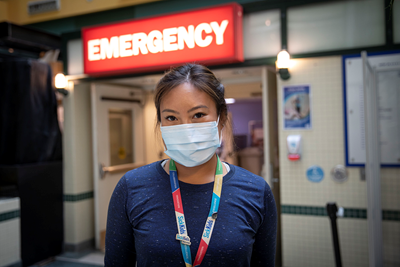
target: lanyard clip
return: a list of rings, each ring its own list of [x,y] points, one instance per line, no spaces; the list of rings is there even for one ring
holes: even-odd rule
[[[213,217],[211,218],[215,220],[217,217],[217,212],[214,212],[211,217]]]
[[[182,241],[181,242],[181,243],[186,245],[190,246],[191,244],[189,236],[185,235],[176,234],[176,240]]]

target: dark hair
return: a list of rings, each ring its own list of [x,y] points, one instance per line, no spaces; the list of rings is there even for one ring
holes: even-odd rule
[[[155,96],[155,104],[157,111],[157,125],[159,125],[161,121],[160,104],[163,97],[174,88],[185,83],[189,83],[197,89],[206,93],[214,100],[217,109],[217,113],[220,117],[221,122],[225,124],[228,119],[227,112],[227,107],[224,96],[224,87],[211,71],[207,67],[196,64],[187,64],[172,69],[169,71],[161,78],[156,87]]]

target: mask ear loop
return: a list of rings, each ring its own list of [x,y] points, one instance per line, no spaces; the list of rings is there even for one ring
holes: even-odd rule
[[[167,149],[164,141],[162,137],[162,140],[164,148],[164,152],[168,150]],[[160,127],[164,127],[162,125],[162,122],[160,122]]]
[[[220,147],[222,143],[222,137],[224,126],[225,125],[222,125],[221,134],[219,137],[219,142],[220,140],[219,145]],[[220,116],[219,114],[217,121],[217,128],[218,128]]]

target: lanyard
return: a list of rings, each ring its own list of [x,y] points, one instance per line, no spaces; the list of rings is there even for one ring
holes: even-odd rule
[[[178,233],[175,238],[180,241],[182,252],[186,267],[195,267],[200,266],[208,248],[209,241],[210,241],[217,215],[220,200],[223,178],[223,174],[222,163],[217,155],[217,166],[215,176],[212,200],[210,210],[203,232],[202,237],[195,259],[193,266],[192,263],[190,248],[190,239],[187,231],[180,190],[175,162],[171,159],[169,166],[170,181],[175,211]]]

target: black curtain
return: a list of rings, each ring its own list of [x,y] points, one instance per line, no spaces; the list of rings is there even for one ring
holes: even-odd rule
[[[30,59],[14,59],[10,60],[0,60],[0,165],[7,165],[22,164],[55,161],[62,159],[62,140],[57,118],[57,102],[54,91],[52,87],[52,78],[51,69],[49,65],[45,63]]]
[[[51,69],[48,64],[29,59],[17,59],[5,60],[0,59],[0,196],[20,197],[20,205],[21,258],[23,267],[28,266],[61,253],[63,244],[63,199],[62,158],[62,141],[57,116],[57,102],[52,85],[52,78]]]

